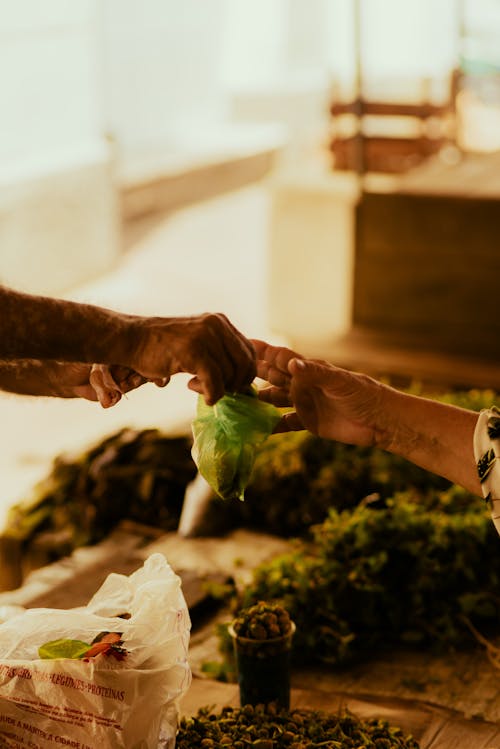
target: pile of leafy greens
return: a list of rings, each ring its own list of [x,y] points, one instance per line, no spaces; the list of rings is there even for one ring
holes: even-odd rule
[[[251,583],[240,592],[234,607],[247,606],[261,600],[280,602],[288,611],[297,628],[293,643],[295,659],[340,664],[397,645],[425,646],[441,650],[473,642],[467,621],[484,631],[498,626],[500,611],[500,555],[491,552],[499,541],[487,510],[481,500],[454,486],[445,491],[432,494],[421,505],[410,490],[385,500],[383,507],[362,503],[352,510],[337,511],[332,509],[324,522],[314,527],[310,539],[297,541],[289,552],[256,569]]]

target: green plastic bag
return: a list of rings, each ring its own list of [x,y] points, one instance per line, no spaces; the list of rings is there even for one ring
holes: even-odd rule
[[[194,441],[192,449],[192,457],[199,471],[214,491],[223,499],[244,499],[244,491],[248,483],[255,460],[256,448],[270,436],[281,417],[280,411],[272,405],[259,400],[254,388],[250,394],[226,394],[213,406],[208,406],[202,396],[198,398],[197,416],[192,425]]]

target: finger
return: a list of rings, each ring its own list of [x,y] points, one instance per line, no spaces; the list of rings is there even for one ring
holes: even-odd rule
[[[193,391],[199,394],[202,394],[203,392],[202,386],[200,381],[199,381],[198,377],[194,377],[189,380],[188,384],[188,388]]]
[[[218,366],[224,385],[224,391],[233,392],[237,391],[238,369],[237,360],[240,352],[235,353],[225,339],[225,336],[221,336],[219,342],[221,349],[221,354],[217,356],[214,346],[210,349],[212,356],[217,358]]]
[[[121,393],[117,385],[114,381],[112,377],[106,377],[102,365],[94,365],[91,370],[89,378],[89,382],[96,394],[97,399],[103,408],[108,408],[118,403],[121,398]],[[109,386],[109,381],[113,381],[113,386]]]
[[[207,386],[207,383],[197,377],[193,377],[188,383],[188,389],[189,389],[203,396],[207,405],[213,406],[225,393],[224,387],[222,384],[220,390],[216,390],[214,391],[209,388],[212,386]]]
[[[96,389],[96,393],[97,399],[103,408],[109,408],[117,404],[121,399],[122,395],[118,390],[111,391],[104,389]]]
[[[255,352],[253,346],[229,321],[222,313],[208,313],[194,322],[188,319],[185,324],[194,328],[187,338],[188,345],[180,341],[176,347],[170,367],[170,374],[177,372],[188,372],[196,376],[201,384],[202,391],[207,403],[214,404],[226,391],[233,392],[242,389],[251,383],[256,374]],[[151,372],[150,377],[163,376],[163,372]]]
[[[291,383],[290,392],[290,397],[297,412],[300,413],[302,422],[307,429],[314,434],[318,434],[321,421],[321,414],[319,410],[318,396],[321,402],[322,397],[321,393],[329,390],[331,386],[330,382],[326,379],[326,384],[322,384],[325,380],[324,368],[313,362],[301,363],[297,365],[292,365],[291,368],[294,372]]]
[[[319,387],[326,390],[337,390],[345,386],[349,386],[352,381],[352,373],[327,362],[316,360],[302,359],[296,358],[289,361],[289,371],[292,377],[292,382],[300,383],[304,387]]]
[[[257,358],[266,361],[271,362],[275,361],[277,357],[282,350],[291,351],[285,347],[273,345],[259,339],[250,339],[253,345],[256,352]]]
[[[94,378],[96,382],[98,377],[101,387],[108,388],[109,390],[120,389],[117,381],[113,375],[109,366],[100,364],[94,364],[91,370],[90,379]]]
[[[199,382],[202,394],[207,405],[213,405],[224,395],[225,389],[225,384],[219,366],[215,363],[210,362],[206,365],[199,366],[196,373],[196,377]]]
[[[246,391],[257,375],[257,370],[255,356],[252,352],[252,358],[249,360],[245,359],[239,366],[237,370],[233,385],[233,390],[236,392]]]
[[[278,423],[274,430],[274,433],[280,433],[294,431],[301,431],[305,429],[296,412],[291,412],[284,415]]]
[[[122,393],[125,393],[135,389],[149,381],[144,377],[135,371],[131,370],[128,376],[118,381],[119,388]]]
[[[265,352],[269,344],[259,339],[250,339],[254,347],[255,352],[258,359],[265,359]]]
[[[258,396],[260,400],[270,403],[278,407],[283,407],[290,406],[291,402],[289,394],[286,389],[274,387],[266,387],[258,390]]]
[[[257,376],[263,380],[268,381],[268,375],[270,367],[267,361],[262,360],[258,359],[257,362]]]
[[[278,346],[274,346],[258,339],[251,339],[256,351],[258,366],[263,362],[274,369],[282,372],[288,375],[288,365],[290,360],[295,358],[302,359],[303,357],[287,347]]]
[[[197,330],[197,337],[194,341],[190,351],[180,350],[177,358],[175,371],[186,371],[193,374],[198,378],[201,390],[207,402],[214,403],[226,390],[230,391],[234,390],[234,384],[238,366],[235,362],[239,356],[243,356],[240,336],[222,313],[208,313],[203,316],[201,329]],[[232,351],[236,346],[237,354]],[[244,359],[246,365],[246,355]]]
[[[164,377],[162,378],[157,378],[150,380],[152,382],[158,387],[162,388],[166,386],[170,381],[170,377]]]
[[[228,328],[231,330],[232,336],[234,336],[239,340],[241,347],[244,351],[246,357],[255,358],[255,350],[252,341],[244,336],[232,323],[227,316],[222,313],[217,313],[216,317],[219,319],[224,328]]]
[[[147,379],[137,372],[129,367],[121,365],[112,365],[109,369],[109,375],[114,382],[117,389],[123,394],[138,387],[147,382]],[[106,367],[103,370],[103,376],[106,377]],[[105,382],[110,385],[109,377]]]
[[[255,377],[257,373],[255,350],[251,342],[240,333],[223,314],[218,316],[227,330],[223,330],[220,339],[221,344],[224,350],[224,360],[220,360],[223,366],[223,374],[226,390],[230,392],[238,392],[248,387]]]
[[[274,367],[267,367],[267,375],[264,379],[272,385],[279,387],[288,387],[290,383],[291,379],[290,373],[284,372],[281,370]]]
[[[201,382],[205,382],[207,389],[205,393],[207,403],[214,403],[225,391],[236,392],[243,390],[252,382],[256,375],[256,360],[255,351],[252,343],[239,332],[223,313],[219,313],[210,316],[209,322],[210,340],[206,348],[208,368],[205,364],[205,376],[201,375],[200,367],[195,372]],[[221,394],[220,387],[220,382],[222,382],[223,389]],[[210,376],[208,381],[206,375]]]
[[[247,339],[245,339],[245,359],[238,369],[239,379],[238,377],[237,387],[238,391],[243,390],[249,386],[257,376],[257,362],[255,350],[252,343]]]
[[[258,359],[257,362],[257,376],[273,385],[280,387],[286,387],[289,383],[291,378],[291,374],[289,371],[276,368],[275,366],[266,361]]]

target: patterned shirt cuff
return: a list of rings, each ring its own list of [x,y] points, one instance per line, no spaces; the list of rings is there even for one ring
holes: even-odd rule
[[[500,533],[500,412],[494,405],[492,408],[481,411],[479,415],[474,434],[474,453],[479,477],[484,497],[489,507],[493,521],[498,533]]]

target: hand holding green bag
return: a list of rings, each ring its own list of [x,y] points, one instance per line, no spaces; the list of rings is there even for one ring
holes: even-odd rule
[[[202,396],[198,398],[197,416],[192,425],[194,441],[192,452],[193,459],[202,475],[215,492],[223,499],[238,498],[244,500],[244,491],[248,483],[255,460],[256,448],[270,436],[282,416],[277,408],[258,399],[256,389],[252,388],[250,394],[226,394],[213,406],[208,406]]]

